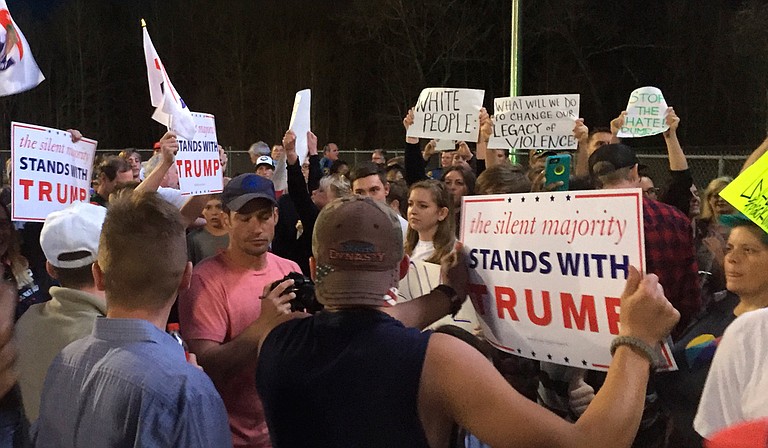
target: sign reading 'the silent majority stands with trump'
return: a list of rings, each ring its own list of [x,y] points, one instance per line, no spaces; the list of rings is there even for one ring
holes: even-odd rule
[[[223,186],[223,175],[219,155],[214,116],[210,114],[192,112],[192,117],[194,121],[195,133],[194,138],[190,140],[178,136],[179,150],[176,156],[176,162],[179,174],[179,182],[182,195],[199,195],[222,192]]]
[[[620,300],[630,265],[643,270],[645,263],[642,204],[642,191],[638,189],[556,192],[464,197],[463,201],[461,238],[468,253],[471,272],[470,295],[486,338],[499,349],[528,358],[582,368],[606,371],[611,361],[610,342],[619,333]],[[659,357],[667,363],[667,369],[677,369],[666,344]]]
[[[13,165],[12,172],[12,219],[19,221],[44,221],[48,214],[65,208],[72,202],[89,200],[93,163],[97,142],[85,137],[73,144],[70,132],[34,125],[12,122],[11,127],[11,145]]]
[[[415,137],[477,142],[479,134],[479,113],[482,106],[484,95],[484,90],[441,88],[427,88],[422,91],[414,109],[414,123],[408,128],[407,137]]]

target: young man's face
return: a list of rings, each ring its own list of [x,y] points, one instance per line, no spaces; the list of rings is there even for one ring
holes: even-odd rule
[[[264,199],[254,199],[245,204],[238,212],[230,212],[229,217],[230,227],[229,231],[230,239],[230,247],[240,253],[255,257],[263,255],[269,250],[270,244],[274,237],[275,226],[278,218],[277,209],[271,201]]]
[[[270,165],[264,164],[260,164],[256,169],[256,174],[267,179],[272,180],[274,172],[274,168]]]
[[[374,174],[362,178],[356,179],[353,183],[353,190],[354,194],[370,197],[375,200],[385,202],[387,194],[389,193],[389,186],[382,183],[379,175]]]
[[[217,199],[212,199],[207,202],[202,212],[203,216],[206,221],[206,225],[216,229],[222,229],[224,226],[224,215],[222,211],[222,204],[221,200]]]

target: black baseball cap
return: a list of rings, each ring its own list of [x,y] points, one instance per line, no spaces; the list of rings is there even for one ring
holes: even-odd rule
[[[590,176],[597,177],[605,175],[622,168],[631,167],[639,163],[634,150],[630,147],[624,144],[619,143],[615,144],[602,145],[590,155],[588,163]],[[602,161],[607,163],[601,163],[597,170],[593,169]]]

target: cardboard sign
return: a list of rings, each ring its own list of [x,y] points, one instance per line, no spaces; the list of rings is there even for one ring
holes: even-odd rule
[[[442,139],[470,142],[477,142],[479,131],[479,113],[482,106],[485,90],[441,88],[427,88],[422,91],[414,109],[414,123],[408,128],[407,136],[412,137]]]
[[[630,96],[626,110],[625,122],[619,131],[617,135],[622,138],[631,138],[655,135],[670,129],[666,122],[667,110],[667,104],[661,91],[655,87],[643,87],[635,90]]]
[[[619,331],[620,300],[630,265],[644,269],[645,262],[642,201],[642,189],[615,190],[549,192],[505,195],[463,197],[461,237],[470,262],[470,296],[477,312],[484,335],[497,348],[526,358],[593,370],[606,370],[611,362],[610,343]],[[666,361],[668,370],[676,368],[668,346],[664,346],[660,357]]]
[[[95,140],[83,138],[78,143],[72,143],[70,132],[41,126],[11,122],[12,178],[12,219],[18,221],[44,221],[49,213],[66,208],[68,204],[78,201],[85,202],[89,201],[93,162],[97,145]]]
[[[307,157],[308,153],[307,132],[311,130],[310,122],[311,100],[311,89],[306,89],[296,93],[295,98],[294,105],[290,121],[289,127],[296,135],[296,150],[299,160],[300,165]]]
[[[488,147],[498,149],[536,149],[557,150],[576,149],[578,143],[573,133],[574,122],[579,116],[580,94],[564,94],[559,95],[527,96],[496,98],[494,102],[493,133],[490,138]]]
[[[182,195],[201,195],[213,193],[220,193],[223,189],[223,173],[220,161],[215,125],[215,119],[213,115],[193,112],[192,116],[195,124],[195,134],[193,140],[188,140],[179,136],[177,140],[179,144],[179,149],[176,155],[176,162],[179,174],[179,184]]]
[[[762,156],[752,165],[737,177],[719,193],[722,197],[759,226],[768,233],[768,153]]]

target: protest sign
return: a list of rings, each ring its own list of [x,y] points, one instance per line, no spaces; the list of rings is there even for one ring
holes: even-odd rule
[[[655,87],[642,87],[633,91],[630,96],[626,110],[624,124],[619,131],[617,135],[622,138],[631,138],[655,135],[670,129],[666,122],[667,110],[667,104],[661,91]]]
[[[724,198],[728,202],[767,232],[768,232],[768,153],[762,156],[752,165],[737,177],[720,192],[720,196]]]
[[[456,150],[456,141],[452,140],[442,139],[435,139],[436,143],[435,150],[441,152],[448,151],[452,151]]]
[[[179,174],[179,184],[182,195],[200,195],[214,193],[219,193],[223,191],[223,171],[220,163],[214,116],[210,114],[191,112],[194,123],[195,131],[193,139],[189,140],[182,137],[177,138],[179,146],[175,161]]]
[[[72,143],[70,132],[34,125],[11,122],[12,180],[12,219],[18,221],[44,221],[49,213],[64,209],[72,202],[89,200],[92,169],[97,143],[94,139],[83,138],[76,143]]]
[[[478,142],[479,118],[479,113],[482,106],[484,95],[484,90],[443,88],[427,88],[422,91],[414,109],[414,123],[408,128],[407,137],[413,137],[441,139],[474,142]]]
[[[463,197],[461,237],[468,255],[470,271],[470,294],[485,336],[497,348],[527,358],[581,368],[606,370],[611,362],[610,343],[619,331],[620,300],[630,265],[642,268],[645,264],[642,200],[642,189],[576,191]],[[661,357],[670,369],[676,368],[668,346],[663,346]]]
[[[574,121],[578,118],[579,112],[580,94],[563,94],[557,95],[527,96],[496,98],[494,102],[493,133],[489,140],[488,147],[498,149],[541,149],[554,150],[577,149],[577,141],[573,133]]]
[[[409,264],[408,272],[398,285],[398,303],[406,302],[429,293],[440,284],[440,265],[437,264],[411,260]],[[428,327],[428,329],[435,329],[445,325],[456,325],[470,332],[474,332],[478,327],[478,323],[477,316],[471,303],[468,299],[459,311],[455,316],[445,316]]]
[[[311,89],[306,89],[296,93],[295,98],[294,105],[290,121],[289,128],[296,134],[296,141],[295,145],[297,154],[299,159],[300,166],[308,156],[307,132],[311,130],[310,122],[311,100]]]
[[[0,0],[0,96],[12,95],[36,87],[45,79],[38,67],[25,37],[10,15],[5,0]]]

